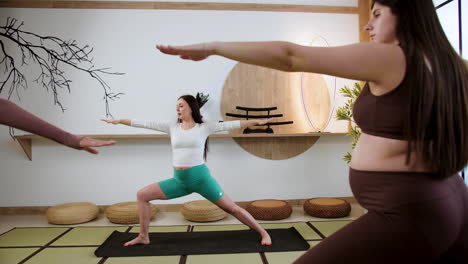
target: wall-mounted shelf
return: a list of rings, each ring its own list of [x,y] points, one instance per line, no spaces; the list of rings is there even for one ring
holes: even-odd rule
[[[347,133],[316,132],[315,132],[309,133],[280,134],[260,134],[262,133],[254,134],[213,134],[208,137],[210,138],[266,138],[289,137],[309,137],[332,136],[343,136],[347,134]],[[165,138],[169,139],[169,135],[165,134],[120,134],[122,135],[114,134],[102,134],[98,135],[82,135],[98,139],[107,139],[111,140],[126,139],[150,139]],[[43,139],[43,137],[35,135],[18,135],[14,137],[22,147],[29,160],[32,160],[32,139]]]

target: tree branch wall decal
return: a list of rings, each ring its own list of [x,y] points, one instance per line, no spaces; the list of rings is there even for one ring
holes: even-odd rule
[[[21,88],[26,89],[28,85],[27,79],[24,74],[20,71],[20,67],[29,66],[31,62],[39,67],[41,73],[33,80],[47,90],[51,90],[54,98],[54,104],[59,106],[63,112],[65,109],[59,98],[59,91],[64,90],[71,91],[70,86],[72,81],[66,77],[66,72],[63,68],[68,66],[76,70],[84,72],[99,83],[103,90],[103,98],[105,102],[106,117],[112,117],[108,101],[117,99],[124,93],[118,93],[112,92],[110,87],[101,76],[102,74],[121,75],[125,73],[113,72],[108,72],[109,68],[95,68],[91,56],[93,49],[87,45],[81,46],[74,40],[63,40],[60,38],[52,36],[43,36],[27,31],[22,30],[24,23],[19,23],[17,19],[9,17],[5,26],[0,27],[0,69],[4,69],[0,77],[0,93],[7,89],[9,100],[13,93],[17,93],[20,99],[18,91]],[[15,56],[7,51],[6,44],[11,44],[19,49],[20,61],[15,60]]]

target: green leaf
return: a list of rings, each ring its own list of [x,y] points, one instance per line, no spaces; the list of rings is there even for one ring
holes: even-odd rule
[[[343,106],[338,107],[335,116],[335,120],[345,120],[352,121],[352,110],[354,106],[356,100],[362,91],[362,87],[359,83],[355,83],[352,89],[346,86],[342,87],[339,91],[344,97],[349,98]],[[351,145],[353,150],[354,149],[362,132],[358,126],[354,124],[355,125],[351,125],[351,129],[347,134],[352,137]],[[347,152],[343,158],[344,161],[348,164],[350,163],[352,156],[351,152]]]
[[[354,98],[357,98],[360,94],[362,92],[362,88],[359,83],[355,83],[354,85],[353,92],[352,91]]]
[[[336,120],[351,120],[351,116],[349,114],[348,110],[344,107],[339,107],[336,112],[335,115]]]
[[[347,152],[343,158],[344,161],[348,164],[350,164],[352,156],[350,152]]]
[[[339,90],[340,92],[341,93],[342,93],[344,97],[353,98],[353,93],[351,89],[349,87],[345,86]]]

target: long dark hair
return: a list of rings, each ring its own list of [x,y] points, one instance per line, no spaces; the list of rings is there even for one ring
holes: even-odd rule
[[[411,152],[415,151],[438,173],[439,177],[447,177],[461,171],[468,162],[468,71],[463,61],[453,48],[447,38],[440,23],[432,0],[373,0],[372,6],[376,3],[390,7],[393,14],[398,16],[397,37],[406,57],[406,74],[402,83],[409,91],[408,106],[409,114],[406,121],[406,136],[408,143],[407,162],[409,162]]]
[[[187,102],[192,111],[192,118],[193,118],[195,122],[200,124],[203,123],[203,117],[201,114],[199,104],[197,100],[194,96],[190,95],[183,95],[178,98],[178,99],[182,99]],[[204,154],[204,158],[205,162],[207,160],[208,144],[208,137],[205,142]],[[177,122],[182,122],[179,118]]]

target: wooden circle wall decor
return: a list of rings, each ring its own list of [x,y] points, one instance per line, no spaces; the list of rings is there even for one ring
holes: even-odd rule
[[[236,106],[257,108],[278,107],[269,114],[283,114],[283,117],[276,118],[274,122],[293,121],[293,124],[270,127],[274,130],[274,135],[316,132],[324,128],[330,112],[330,97],[326,83],[321,75],[310,73],[290,73],[242,63],[238,63],[230,72],[224,84],[221,99],[221,111],[224,120],[235,120],[240,118],[226,116],[226,113],[246,114],[245,111],[236,110]],[[306,151],[318,140],[319,136],[294,136],[282,137],[269,136],[265,137],[257,137],[233,138],[244,150],[256,156],[267,159],[278,160],[287,159],[298,155]],[[243,128],[229,132],[233,134],[242,134]],[[266,112],[248,112],[252,115],[259,114],[266,114]],[[316,131],[308,121],[309,119],[313,122]]]
[[[312,73],[303,73],[301,77],[301,85],[303,104],[306,115],[308,117],[308,121],[312,127],[313,130],[322,131],[327,127],[330,113],[330,100],[329,91],[326,83],[324,79],[321,75]]]

